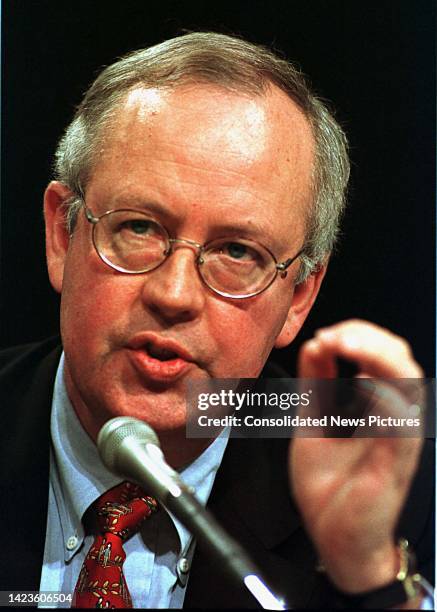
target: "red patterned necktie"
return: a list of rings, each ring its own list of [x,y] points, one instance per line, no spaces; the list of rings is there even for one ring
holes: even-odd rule
[[[132,603],[123,572],[123,565],[126,555],[122,546],[123,542],[133,535],[140,529],[142,522],[150,516],[157,508],[156,500],[146,495],[140,487],[129,482],[124,482],[108,491],[95,501],[91,508],[95,515],[98,531],[94,541],[85,559],[75,588],[72,607],[79,608],[132,608]]]

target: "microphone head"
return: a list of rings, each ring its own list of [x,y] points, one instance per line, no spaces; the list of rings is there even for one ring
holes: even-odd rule
[[[100,456],[104,464],[112,471],[117,471],[118,456],[125,438],[134,438],[135,440],[144,444],[152,444],[158,447],[160,446],[158,438],[153,429],[146,423],[138,419],[131,417],[116,417],[107,421],[98,434],[97,445]]]

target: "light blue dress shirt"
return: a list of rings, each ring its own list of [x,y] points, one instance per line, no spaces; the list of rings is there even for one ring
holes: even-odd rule
[[[40,591],[52,591],[66,593],[73,593],[82,564],[94,538],[84,532],[82,517],[89,506],[104,492],[120,483],[121,479],[109,472],[101,462],[95,445],[83,429],[67,395],[63,377],[64,359],[62,354],[56,377],[52,404],[51,427],[52,446],[50,460],[49,504],[44,559],[40,587]],[[190,565],[195,543],[191,535],[176,518],[161,509],[145,522],[141,531],[123,544],[127,555],[123,570],[135,608],[182,608]],[[193,462],[180,471],[182,479],[196,490],[196,495],[201,503],[206,504],[225,450],[230,431],[225,431]],[[55,607],[70,607],[70,602],[66,602]]]

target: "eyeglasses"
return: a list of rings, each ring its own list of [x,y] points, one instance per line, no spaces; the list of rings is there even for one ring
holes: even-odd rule
[[[282,278],[287,277],[287,268],[303,253],[303,249],[293,257],[279,263],[269,249],[253,240],[236,237],[225,237],[216,239],[203,245],[185,238],[171,238],[165,227],[142,211],[131,209],[110,210],[96,218],[84,202],[85,217],[92,225],[92,240],[97,253],[103,262],[117,271],[128,274],[139,274],[149,272],[159,267],[172,254],[174,245],[181,244],[194,248],[198,252],[196,262],[199,275],[206,286],[214,292],[226,298],[241,299],[252,297],[266,290],[274,281],[279,273]]]

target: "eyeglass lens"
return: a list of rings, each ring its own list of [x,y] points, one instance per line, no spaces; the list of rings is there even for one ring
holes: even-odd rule
[[[151,271],[161,265],[173,248],[168,234],[164,227],[140,212],[132,210],[119,210],[104,214],[94,226],[93,238],[96,249],[104,261],[119,270],[134,273]],[[276,275],[276,266],[273,256],[265,247],[251,240],[238,238],[220,238],[209,243],[202,248],[198,260],[198,269],[203,279],[210,288],[221,293],[232,295],[251,294],[261,291],[269,285]]]

